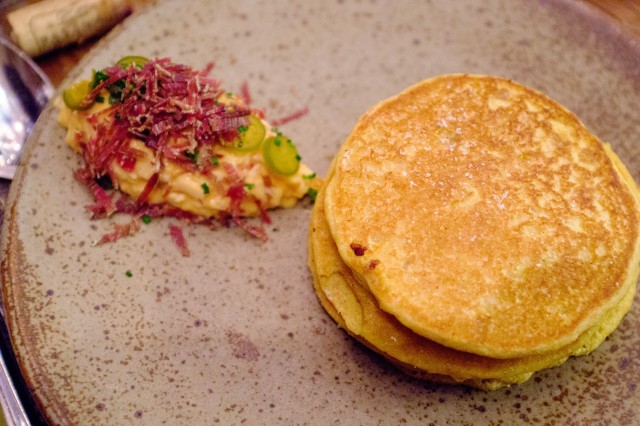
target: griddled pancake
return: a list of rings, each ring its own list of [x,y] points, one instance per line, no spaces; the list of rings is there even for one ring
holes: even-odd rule
[[[640,258],[638,188],[616,155],[585,127],[575,115],[541,93],[508,80],[489,76],[447,75],[426,80],[375,106],[361,118],[335,158],[335,173],[327,185],[324,205],[331,234],[341,258],[360,284],[372,294],[379,306],[415,333],[453,349],[494,358],[512,358],[551,353],[569,345],[600,322],[636,284]]]
[[[508,359],[496,359],[463,352],[443,346],[417,334],[405,327],[393,316],[381,310],[373,296],[357,281],[342,260],[329,231],[325,217],[323,201],[324,189],[319,192],[312,215],[309,236],[309,265],[314,277],[314,286],[321,304],[335,321],[357,340],[384,356],[409,374],[441,383],[461,383],[478,388],[490,390],[526,381],[536,371],[563,363],[570,355],[584,355],[597,347],[617,326],[630,307],[635,293],[635,284],[629,288],[624,298],[599,321],[597,325],[583,333],[575,342],[548,354]]]

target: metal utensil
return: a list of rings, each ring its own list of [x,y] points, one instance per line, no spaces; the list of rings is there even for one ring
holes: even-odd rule
[[[27,426],[30,424],[29,420],[8,372],[5,361],[0,353],[0,401],[5,419],[7,425],[23,426]]]
[[[55,91],[53,86],[47,77],[29,57],[6,39],[0,37],[0,178],[12,179],[24,144],[37,118],[49,99],[53,97]]]
[[[13,178],[25,142],[37,118],[48,101],[54,96],[55,90],[48,78],[28,56],[6,39],[0,36],[0,178],[9,179]],[[0,404],[5,417],[6,424],[25,426],[30,424],[29,420],[8,369],[5,358],[6,354],[0,351]],[[0,202],[0,207],[4,208],[4,198]],[[4,315],[0,315],[0,320],[4,320]]]

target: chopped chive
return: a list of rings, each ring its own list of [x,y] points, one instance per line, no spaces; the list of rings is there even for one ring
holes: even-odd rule
[[[104,101],[104,97],[102,96],[96,96],[95,99],[96,102],[99,103],[103,103]]]
[[[316,177],[316,173],[314,171],[314,173],[307,175],[302,175],[303,180],[304,179],[306,179],[310,180],[315,178]]]
[[[301,161],[302,157],[298,154],[296,154],[296,157],[295,157],[297,161]]]
[[[132,277],[133,275],[131,271],[129,270],[128,269],[125,273],[126,276],[128,277]]]
[[[238,127],[238,129],[237,129],[239,133],[246,133],[247,129],[248,131],[248,126],[243,126],[245,125]]]
[[[122,118],[121,114],[115,114],[115,118],[119,120],[123,119]]]
[[[312,188],[308,188],[306,194],[311,202],[312,203],[314,203],[317,197],[318,192],[316,189]]]
[[[193,161],[194,165],[197,165],[197,163],[199,155],[199,151],[197,150],[192,153],[187,151],[185,151],[184,155],[189,158]]]
[[[151,218],[150,216],[145,214],[146,215],[143,215],[141,219],[143,223],[148,224],[150,223],[152,219]]]
[[[255,184],[251,183],[244,183],[244,187],[248,190],[252,190],[255,186]]]
[[[201,186],[203,190],[204,194],[208,194],[209,192],[209,188],[207,184],[206,183],[202,183]]]
[[[108,76],[103,70],[99,70],[94,73],[93,79],[91,83],[91,87],[94,88],[98,86],[101,82],[108,80]]]
[[[217,156],[212,156],[211,159],[212,165],[217,166],[219,165],[219,161]]]

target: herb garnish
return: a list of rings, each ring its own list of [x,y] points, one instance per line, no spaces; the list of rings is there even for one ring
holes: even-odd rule
[[[199,151],[197,150],[196,149],[193,153],[186,151],[185,151],[184,155],[192,160],[194,165],[197,165],[199,155]]]
[[[318,192],[316,189],[312,188],[308,188],[306,195],[308,196],[311,203],[315,203],[317,196]]]

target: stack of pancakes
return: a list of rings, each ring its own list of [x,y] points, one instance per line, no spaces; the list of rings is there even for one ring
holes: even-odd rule
[[[575,115],[541,93],[503,78],[472,75],[444,75],[421,82],[371,108],[358,122],[336,156],[314,206],[309,236],[310,265],[318,298],[331,317],[353,337],[413,375],[444,383],[462,383],[486,390],[525,382],[536,371],[563,363],[570,356],[588,354],[613,332],[630,308],[634,298],[640,263],[640,192],[629,172],[609,147],[588,131]]]

